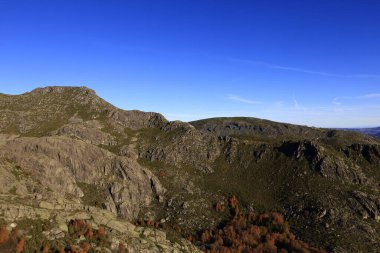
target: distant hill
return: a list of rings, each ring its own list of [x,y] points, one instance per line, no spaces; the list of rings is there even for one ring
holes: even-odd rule
[[[380,139],[380,127],[376,127],[374,128],[360,128],[350,129],[348,130],[352,130],[358,132],[375,137]]]

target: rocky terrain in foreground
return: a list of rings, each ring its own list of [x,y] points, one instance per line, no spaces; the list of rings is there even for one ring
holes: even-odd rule
[[[52,252],[54,242],[62,246],[90,244],[88,252],[184,252],[242,252],[249,245],[251,252],[290,252],[316,252],[321,249],[330,252],[380,252],[380,140],[354,132],[304,127],[251,118],[216,118],[187,123],[183,122],[169,122],[160,114],[118,109],[97,96],[94,91],[84,87],[45,87],[20,95],[0,95],[0,226],[10,233],[16,229],[25,242],[24,252]],[[99,244],[103,240],[91,241],[87,231],[89,226],[96,235],[107,233],[107,243]],[[231,195],[240,200],[238,214],[235,206],[231,209]],[[87,232],[78,233],[83,225]],[[270,218],[266,213],[279,213]],[[282,219],[277,217],[284,217],[292,233]],[[263,214],[254,218],[250,213]],[[231,240],[231,232],[236,237],[236,241]],[[33,243],[37,245],[34,249],[28,247]],[[0,251],[2,238],[0,229]]]

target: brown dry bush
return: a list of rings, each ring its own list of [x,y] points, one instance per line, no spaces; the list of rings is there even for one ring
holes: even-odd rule
[[[21,253],[24,247],[25,243],[25,239],[21,238],[18,229],[14,229],[10,232],[5,228],[1,227],[3,228],[0,228],[0,252],[5,253],[12,253],[17,252]]]
[[[21,239],[17,245],[16,247],[16,251],[14,252],[18,253],[22,253],[24,249],[25,243],[25,239]]]
[[[239,203],[236,197],[232,196],[228,201],[232,216],[231,220],[221,228],[206,230],[192,238],[195,242],[199,244],[204,251],[210,253],[238,252],[245,253],[286,253],[290,252],[301,253],[325,253],[324,250],[315,248],[302,241],[296,239],[293,233],[291,233],[289,225],[281,214],[275,213],[265,213],[258,215],[252,212],[246,213],[240,212]]]
[[[87,242],[85,242],[81,245],[82,253],[88,253],[91,248],[91,245]]]
[[[0,244],[2,244],[6,243],[9,239],[10,235],[9,231],[5,228],[4,227],[0,227]]]
[[[51,248],[47,245],[45,245],[42,251],[42,253],[49,253],[49,249]]]
[[[219,202],[218,201],[215,205],[215,210],[220,213],[221,211],[222,213],[225,209],[225,207],[223,203]]]

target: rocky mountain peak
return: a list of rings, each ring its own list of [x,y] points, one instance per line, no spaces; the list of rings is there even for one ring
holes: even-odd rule
[[[39,136],[47,134],[62,127],[69,122],[72,117],[80,118],[85,121],[96,119],[101,121],[102,126],[115,124],[124,127],[129,127],[135,129],[150,127],[160,127],[168,122],[160,113],[145,112],[134,110],[129,111],[120,109],[114,106],[98,96],[95,91],[86,87],[73,87],[51,86],[50,87],[38,88],[26,93],[19,95],[0,95],[0,110],[2,113],[0,116],[0,130],[17,134],[26,134],[29,136]]]
[[[35,94],[43,94],[41,95],[52,93],[57,94],[61,94],[69,91],[73,91],[75,90],[80,92],[81,93],[94,96],[96,95],[96,92],[92,89],[89,88],[85,86],[49,86],[45,87],[37,88],[31,91],[30,93]]]

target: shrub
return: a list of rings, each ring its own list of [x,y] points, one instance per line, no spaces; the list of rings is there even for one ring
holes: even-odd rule
[[[282,252],[281,253],[295,252],[300,253],[324,253],[324,250],[311,247],[306,243],[296,239],[294,235],[290,231],[290,227],[281,214],[275,213],[264,213],[257,215],[252,212],[246,213],[240,212],[239,203],[236,197],[233,196],[227,200],[231,211],[231,220],[226,223],[222,228],[209,229],[202,232],[192,239],[200,244],[202,249],[209,253],[220,252],[243,252],[272,253]]]
[[[25,243],[25,239],[21,239],[17,245],[16,250],[15,252],[18,253],[22,253],[24,249]]]
[[[9,231],[5,228],[4,227],[0,227],[0,244],[4,244],[4,243],[8,242],[10,236]]]

